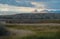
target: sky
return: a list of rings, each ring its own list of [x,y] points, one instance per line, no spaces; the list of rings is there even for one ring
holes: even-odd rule
[[[17,12],[21,13],[22,11],[22,13],[27,12],[32,12],[36,9],[40,11],[48,9],[46,10],[60,10],[60,0],[0,0],[0,11],[7,11],[11,12],[9,11],[13,12]]]

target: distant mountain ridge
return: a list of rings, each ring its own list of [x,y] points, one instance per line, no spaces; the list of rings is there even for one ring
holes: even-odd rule
[[[60,13],[23,13],[19,14],[9,15],[0,15],[0,21],[5,21],[7,23],[60,23]]]
[[[0,19],[60,19],[60,13],[20,13],[20,14],[8,15],[0,15]]]

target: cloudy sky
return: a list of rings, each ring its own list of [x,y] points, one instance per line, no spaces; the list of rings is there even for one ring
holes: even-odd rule
[[[41,11],[46,9],[51,10],[60,10],[60,0],[0,0],[0,11],[6,11],[17,12],[21,13],[19,12],[31,12],[35,10],[36,9]]]

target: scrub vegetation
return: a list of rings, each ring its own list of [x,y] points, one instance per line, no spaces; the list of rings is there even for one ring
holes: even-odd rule
[[[60,26],[58,25],[59,26],[55,26],[49,25],[51,26],[45,25],[46,26],[38,25],[34,26],[30,25],[6,25],[7,28],[15,29],[22,30],[28,30],[36,33],[32,35],[22,36],[17,35],[13,34],[12,35],[7,38],[9,39],[60,39]]]

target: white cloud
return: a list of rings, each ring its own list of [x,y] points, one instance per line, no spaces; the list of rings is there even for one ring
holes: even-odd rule
[[[33,7],[21,7],[19,6],[19,7],[18,6],[11,6],[11,5],[7,5],[7,4],[0,4],[0,11],[9,11],[9,12],[12,11],[12,12],[18,12],[21,13],[22,12],[22,13],[26,13],[27,12],[28,13],[28,12],[33,12],[36,8],[38,11],[43,11],[43,10],[54,11],[55,10],[55,11],[58,10],[57,8],[56,10],[55,9],[47,9],[46,5],[44,3],[41,2],[40,4],[39,2],[31,2],[32,4],[36,6],[33,8]],[[5,13],[5,14],[12,14],[12,13]],[[4,14],[4,13],[3,13]],[[14,14],[14,13],[13,14]]]
[[[36,8],[45,9],[47,8],[45,4],[42,2],[30,2],[34,5],[35,5]]]
[[[36,8],[26,7],[20,7],[14,6],[10,6],[6,4],[0,4],[0,11],[8,11],[19,12],[30,12],[34,10]]]

